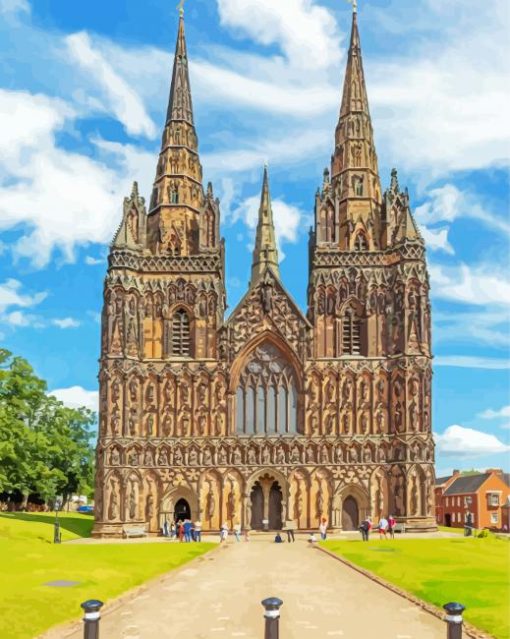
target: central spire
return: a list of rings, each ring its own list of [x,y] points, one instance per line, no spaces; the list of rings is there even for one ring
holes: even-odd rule
[[[275,276],[280,279],[279,267],[274,225],[269,187],[268,168],[266,164],[264,168],[263,181],[255,245],[253,255],[252,270],[250,286],[254,286],[262,277],[267,269],[270,269]]]

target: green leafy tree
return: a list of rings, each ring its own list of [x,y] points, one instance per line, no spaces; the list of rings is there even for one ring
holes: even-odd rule
[[[54,397],[48,396],[46,383],[36,375],[28,362],[22,358],[13,356],[9,351],[0,348],[0,492],[12,495],[21,494],[25,505],[30,494],[36,494],[46,501],[52,501],[56,495],[63,495],[65,499],[75,492],[85,492],[90,494],[93,483],[93,449],[91,443],[91,428],[95,421],[95,414],[85,408],[73,409],[66,407]]]

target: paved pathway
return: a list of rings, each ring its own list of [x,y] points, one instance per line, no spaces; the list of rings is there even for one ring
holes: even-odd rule
[[[227,545],[150,585],[110,612],[106,610],[101,621],[101,637],[105,639],[173,639],[180,636],[189,639],[239,638],[263,639],[263,609],[259,601],[268,596],[277,596],[284,600],[280,626],[280,639],[342,638],[347,639],[442,639],[446,638],[446,624],[425,612],[420,608],[300,540],[293,544],[274,544],[265,537],[245,543],[231,540]],[[48,639],[82,638],[82,629],[71,633],[62,631],[48,635]]]

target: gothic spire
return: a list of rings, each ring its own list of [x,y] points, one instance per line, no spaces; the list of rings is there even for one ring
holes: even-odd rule
[[[331,218],[330,229],[318,229],[319,242],[338,243],[343,250],[353,250],[358,232],[363,233],[370,247],[377,248],[379,243],[380,229],[380,210],[382,199],[377,159],[363,67],[360,38],[358,27],[357,11],[353,9],[351,34],[339,118],[335,134],[335,148],[331,163],[331,185],[338,207],[335,219]]]
[[[158,220],[151,222],[154,231],[150,234],[153,250],[163,252],[168,251],[175,255],[191,255],[198,251],[203,238],[200,239],[201,214],[205,201],[202,183],[202,169],[198,153],[198,141],[194,125],[183,15],[181,11],[177,35],[171,87],[166,120],[149,209],[150,216],[158,215]],[[214,233],[207,233],[212,242]],[[214,227],[213,221],[209,220],[209,227]]]
[[[361,45],[357,21],[357,12],[353,12],[352,19],[351,35],[344,83],[340,117],[345,116],[352,112],[364,112],[369,118],[369,111],[361,49]]]
[[[177,120],[184,121],[193,126],[193,114],[188,65],[187,51],[184,26],[184,22],[183,11],[180,15],[173,70],[171,87],[167,112],[167,122],[170,120]]]
[[[279,279],[280,277],[278,259],[278,253],[276,243],[269,185],[268,170],[267,165],[264,168],[263,181],[255,245],[253,256],[251,280],[250,286],[253,286],[264,274],[267,269],[270,269],[275,276]]]

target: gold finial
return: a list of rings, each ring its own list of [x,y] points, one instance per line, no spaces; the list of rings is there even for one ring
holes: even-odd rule
[[[179,4],[177,6],[179,13],[181,17],[184,15],[184,5],[186,0],[180,0]]]
[[[357,0],[346,0],[353,5],[352,6],[353,13],[357,13]]]

